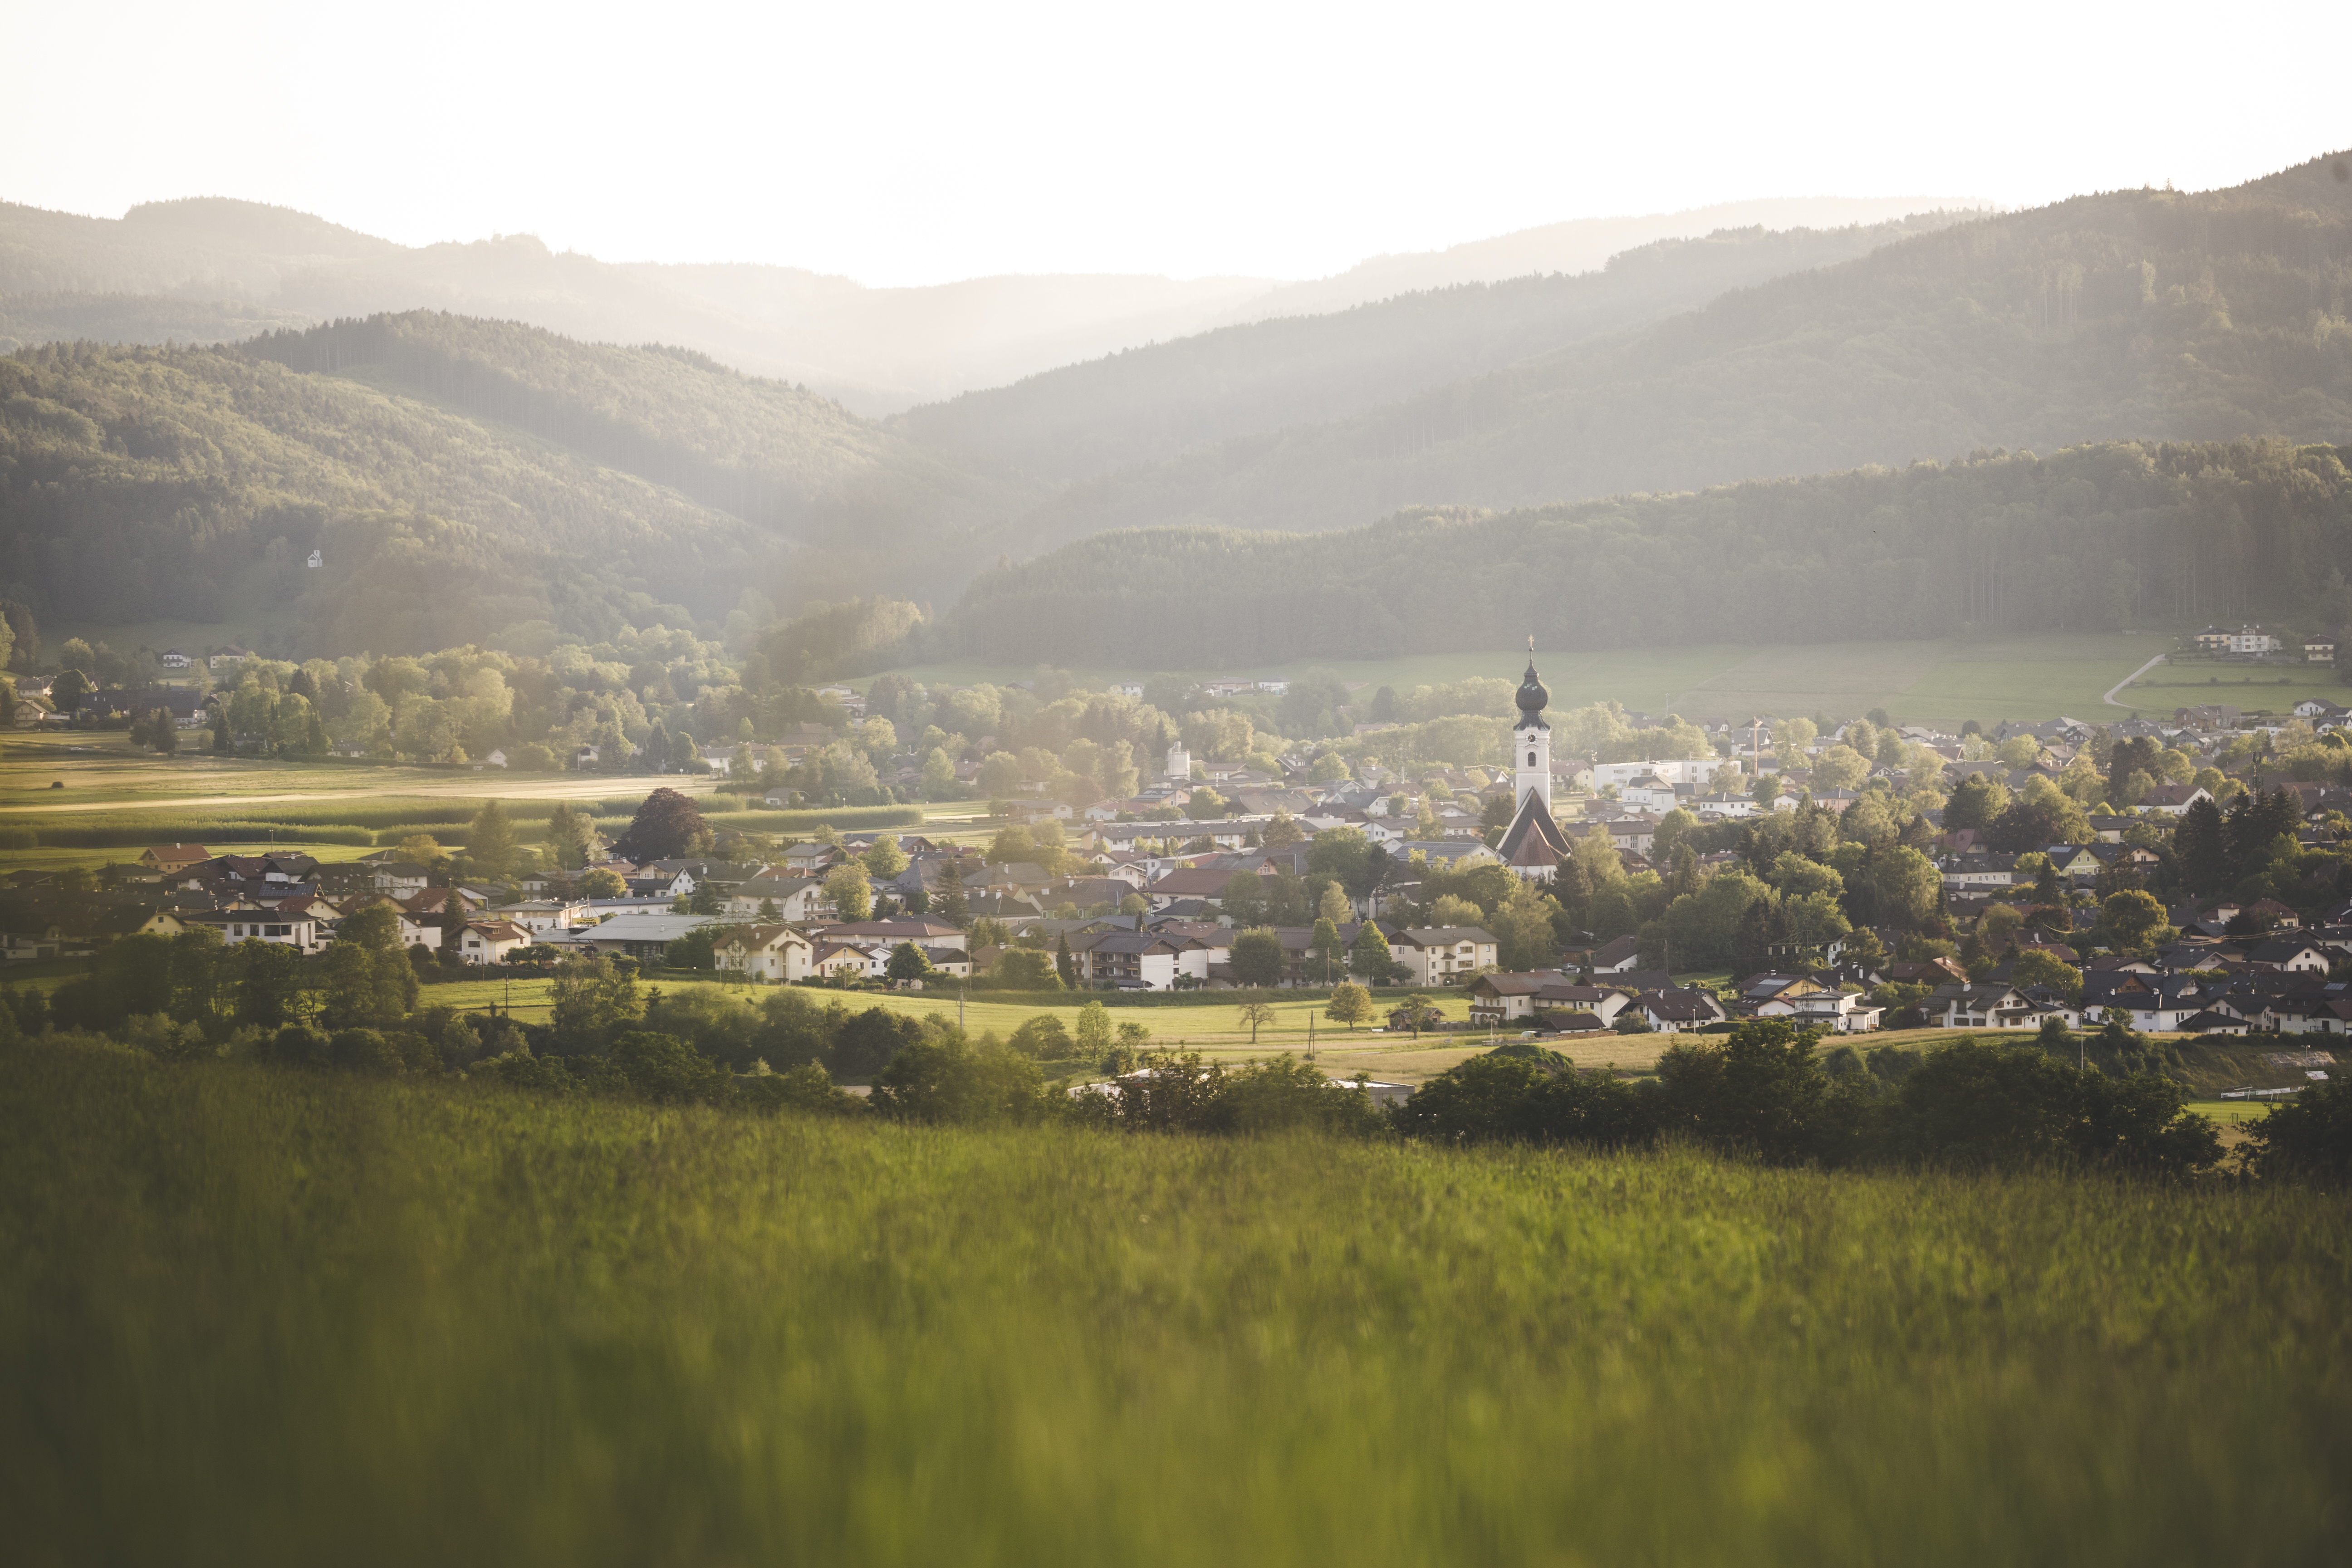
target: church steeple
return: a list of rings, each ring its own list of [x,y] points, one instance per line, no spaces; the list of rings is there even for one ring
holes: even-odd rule
[[[1534,662],[1534,637],[1528,637],[1528,664],[1515,700],[1520,714],[1514,731],[1515,808],[1523,805],[1531,790],[1539,795],[1544,811],[1549,814],[1551,803],[1551,780],[1549,726],[1542,715],[1549,696],[1540,679]]]

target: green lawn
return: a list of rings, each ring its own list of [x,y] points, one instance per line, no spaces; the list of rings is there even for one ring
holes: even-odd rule
[[[392,1083],[36,1046],[13,1055],[0,1099],[0,1499],[16,1562],[383,1564],[1119,1564],[1133,1568],[1664,1564],[2314,1563],[2338,1559],[2352,1366],[2352,1215],[2343,1196],[2292,1188],[1765,1170],[1678,1151],[1645,1155],[854,1124],[520,1096],[468,1084]]]
[[[1738,720],[1759,713],[1853,716],[1881,706],[1900,721],[1957,726],[1966,720],[2043,720],[2064,713],[2091,719],[2122,716],[2101,702],[2105,691],[2173,642],[2169,636],[2056,635],[1998,637],[1977,641],[1857,642],[1789,646],[1716,645],[1537,654],[1556,710],[1611,699],[1637,710],[1673,710],[1693,719]],[[1297,676],[1312,665],[1330,668],[1348,681],[1400,688],[1478,677],[1516,678],[1527,660],[1524,649],[1407,657],[1391,659],[1306,661],[1241,671],[1181,671],[1197,677],[1245,674],[1263,679]],[[943,662],[912,667],[901,672],[929,683],[964,684],[1031,679],[1034,669]],[[1083,685],[1142,679],[1152,671],[1139,668],[1073,670]]]

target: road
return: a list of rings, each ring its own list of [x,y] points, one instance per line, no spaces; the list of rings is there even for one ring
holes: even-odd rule
[[[2108,690],[2102,700],[2108,705],[2131,708],[2136,705],[2117,701],[2116,694],[2166,659],[2167,654],[2158,654]]]

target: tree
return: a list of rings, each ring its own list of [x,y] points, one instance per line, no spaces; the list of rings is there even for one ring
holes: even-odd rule
[[[993,972],[993,979],[1005,989],[1030,991],[1057,991],[1065,988],[1049,954],[1040,949],[1016,948],[1003,949]]]
[[[1019,792],[1023,780],[1019,759],[1011,753],[1000,751],[991,753],[983,759],[977,777],[981,793],[993,800],[1007,799]]]
[[[650,793],[641,804],[628,829],[614,846],[615,855],[638,863],[685,857],[698,841],[709,841],[709,832],[694,801],[672,789],[664,786]]]
[[[1253,1048],[1257,1042],[1258,1032],[1261,1027],[1273,1026],[1277,1020],[1276,1010],[1264,995],[1253,993],[1245,995],[1239,1007],[1237,1016],[1239,1025],[1250,1030]]]
[[[592,818],[566,804],[559,803],[551,809],[548,821],[547,839],[559,868],[565,869],[576,868],[585,863],[593,829]]]
[[[2138,948],[2156,931],[2165,925],[2165,909],[2153,896],[2142,890],[2129,890],[2110,896],[2101,906],[2103,924],[2122,948]]]
[[[2182,881],[2190,892],[2202,896],[2221,891],[2230,879],[2231,860],[2225,837],[2225,826],[2221,811],[2209,798],[2194,801],[2180,816],[2172,844]]]
[[[760,900],[755,918],[761,923],[778,923],[781,920],[781,914],[772,899],[764,897]]]
[[[873,911],[873,892],[865,867],[853,859],[835,865],[827,873],[823,885],[824,900],[833,908],[839,921],[855,923],[867,920]]]
[[[1364,987],[1349,982],[1342,982],[1333,989],[1326,1013],[1327,1016],[1346,1024],[1352,1030],[1356,1025],[1370,1017],[1373,1013],[1370,994]]]
[[[2050,953],[2036,950],[2029,950],[2017,955],[2011,970],[2011,983],[2020,987],[2041,987],[2060,994],[2071,1004],[2080,1004],[2084,981],[2079,971]]]
[[[493,879],[504,879],[512,865],[517,848],[514,830],[500,802],[495,798],[486,801],[468,828],[467,856],[480,874]]]
[[[1087,1003],[1076,1012],[1072,1029],[1072,1035],[1080,1058],[1099,1058],[1108,1051],[1114,1033],[1107,1010],[1099,1001]]]
[[[908,860],[896,834],[886,832],[879,834],[862,858],[868,871],[877,880],[887,882],[898,877],[907,868]]]
[[[940,913],[946,923],[962,930],[971,924],[969,903],[958,858],[950,857],[942,875]]]
[[[1057,934],[1055,964],[1055,973],[1064,986],[1075,989],[1077,984],[1076,969],[1074,956],[1068,943],[1066,931]]]
[[[1238,931],[1229,951],[1229,963],[1236,980],[1245,986],[1259,987],[1280,984],[1287,966],[1286,955],[1279,937],[1273,930],[1260,927]]]
[[[1402,1005],[1409,1025],[1416,1041],[1424,1023],[1435,1011],[1433,1005],[1426,995],[1416,993],[1408,995]]]
[[[171,940],[172,1017],[184,1023],[209,1025],[217,1016],[218,985],[225,956],[224,941],[217,926],[197,926],[175,934]]]
[[[933,967],[920,948],[910,941],[899,943],[893,951],[886,970],[887,979],[899,981],[921,979],[933,973]]]
[[[338,927],[334,942],[322,961],[325,980],[323,1017],[330,1029],[396,1023],[414,1006],[418,990],[416,976],[400,940],[397,915],[387,906],[378,905],[346,918]]]
[[[584,896],[592,900],[621,899],[626,892],[626,884],[619,875],[607,868],[599,867],[589,869],[580,879],[580,889]]]
[[[1309,942],[1309,951],[1316,962],[1318,975],[1327,977],[1335,973],[1346,973],[1346,952],[1336,925],[1328,916],[1315,921]]]
[[[926,755],[921,773],[921,787],[927,799],[939,800],[953,797],[957,790],[958,783],[953,760],[943,747],[932,747]]]
[[[1397,967],[1385,934],[1376,923],[1368,921],[1360,931],[1352,952],[1352,966],[1370,985],[1386,984]]]
[[[300,954],[289,944],[249,938],[237,944],[229,956],[236,987],[235,1019],[238,1026],[274,1030],[295,1020],[300,981]]]
[[[51,702],[56,712],[71,718],[84,699],[95,689],[94,684],[80,669],[68,668],[53,679],[50,693]]]
[[[1289,847],[1305,840],[1306,833],[1286,811],[1278,809],[1262,832],[1261,840],[1263,847],[1273,850]]]
[[[644,1008],[637,992],[634,973],[605,954],[572,959],[557,966],[551,985],[551,1024],[557,1049],[568,1054],[583,1054],[598,1048],[612,1030],[642,1016]]]
[[[1944,826],[1948,832],[1967,828],[1984,831],[2007,805],[2009,791],[2000,782],[1983,773],[1971,773],[1962,778],[1953,790],[1944,808]]]

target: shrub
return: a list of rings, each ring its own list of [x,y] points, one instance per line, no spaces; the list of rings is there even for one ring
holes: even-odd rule
[[[2315,1084],[2273,1108],[2263,1119],[2249,1127],[2248,1166],[2263,1176],[2340,1183],[2352,1175],[2352,1083]]]

